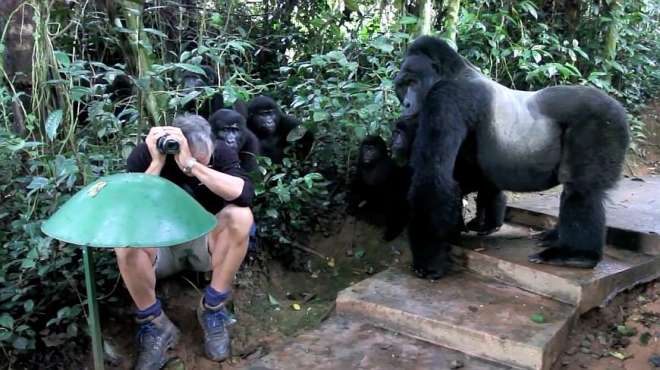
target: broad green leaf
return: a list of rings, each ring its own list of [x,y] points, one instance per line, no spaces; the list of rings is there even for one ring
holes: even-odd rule
[[[13,329],[14,323],[14,319],[7,313],[3,313],[0,317],[0,326],[9,329]]]
[[[197,65],[186,63],[176,63],[175,66],[177,67],[193,73],[200,74],[206,76],[206,71],[205,73],[204,69]]]
[[[57,130],[61,123],[63,118],[63,110],[56,110],[51,112],[48,117],[45,124],[45,128],[48,139],[52,141],[55,137],[57,133]]]

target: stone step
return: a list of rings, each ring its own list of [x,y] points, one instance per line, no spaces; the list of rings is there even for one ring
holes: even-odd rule
[[[559,354],[576,316],[576,310],[574,306],[534,294],[486,277],[465,271],[455,273],[437,281],[429,281],[414,277],[407,271],[391,268],[340,292],[337,298],[337,312],[415,338],[446,347],[471,355],[515,367],[539,370],[549,369]],[[534,314],[541,314],[546,321],[540,324],[530,320]]]
[[[257,370],[288,370],[295,369],[306,370],[310,369],[321,370],[367,369],[390,370],[429,370],[433,369],[446,370],[457,368],[464,370],[506,370],[510,367],[471,357],[459,352],[420,341],[341,316],[334,316],[317,328],[292,339],[266,356],[249,365],[244,369]]]
[[[495,278],[506,283],[568,303],[576,305],[580,314],[605,303],[616,294],[637,284],[652,280],[660,277],[660,257],[612,247],[605,248],[603,261],[593,269],[578,269],[535,264],[527,261],[528,256],[541,250],[531,238],[531,230],[527,227],[505,224],[499,232],[487,236],[463,235],[458,247],[453,248],[454,259],[461,265],[480,274]]]
[[[622,179],[616,187],[608,192],[608,198],[605,203],[608,229],[607,243],[611,245],[654,255],[660,255],[660,176],[648,176],[643,178],[627,179]],[[534,226],[548,229],[555,225],[559,214],[559,188],[537,196],[527,197],[511,201],[507,210],[507,221],[519,224]]]

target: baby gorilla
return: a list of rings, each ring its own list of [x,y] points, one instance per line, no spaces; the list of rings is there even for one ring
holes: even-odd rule
[[[247,172],[251,172],[257,168],[256,156],[260,154],[259,140],[246,126],[246,121],[244,116],[233,110],[227,109],[220,109],[213,114],[209,120],[214,138],[223,141],[230,147],[236,150],[239,156],[241,167]]]
[[[387,241],[393,240],[403,231],[408,221],[408,203],[406,198],[411,176],[407,166],[399,167],[388,155],[386,144],[383,139],[378,136],[368,136],[363,141],[360,146],[356,175],[352,185],[350,208],[359,208],[363,202],[366,210],[384,214],[386,218],[386,228],[383,238]]]

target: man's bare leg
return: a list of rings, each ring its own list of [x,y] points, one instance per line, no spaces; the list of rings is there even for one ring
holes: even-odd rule
[[[115,251],[120,272],[126,286],[134,302],[139,310],[144,310],[153,305],[156,301],[156,296],[155,292],[156,280],[154,265],[157,250],[153,248],[117,248]]]
[[[204,332],[204,344],[206,356],[212,360],[221,361],[229,357],[230,353],[231,342],[227,328],[229,316],[225,303],[230,294],[233,280],[247,252],[249,232],[253,222],[253,217],[250,209],[233,205],[229,205],[217,214],[218,225],[209,235],[209,249],[211,253],[212,271],[212,280],[210,286],[206,288],[203,300],[198,309],[198,319]]]
[[[240,267],[247,252],[250,229],[253,223],[253,218],[251,210],[245,207],[240,207],[233,205],[227,205],[222,211],[217,214],[218,222],[218,226],[209,235],[209,248],[212,258],[212,276],[211,287],[219,292],[226,292],[230,291],[234,277]]]

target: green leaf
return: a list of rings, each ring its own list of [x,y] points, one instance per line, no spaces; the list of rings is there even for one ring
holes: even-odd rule
[[[268,297],[270,305],[274,306],[278,306],[281,304],[270,294],[268,294]]]
[[[28,340],[29,339],[27,339],[23,337],[18,337],[14,340],[13,345],[14,349],[23,350],[29,349],[28,348],[30,344]]]
[[[34,301],[30,299],[25,302],[24,303],[24,308],[27,313],[32,312],[32,311],[34,307]]]
[[[51,141],[54,139],[57,133],[57,130],[61,123],[63,118],[63,110],[56,110],[51,112],[48,117],[45,124],[45,128],[47,136]]]
[[[543,314],[539,313],[535,313],[530,316],[530,320],[538,324],[542,324],[546,322],[546,320]]]
[[[354,253],[354,257],[359,259],[365,256],[366,252],[364,249],[360,248],[357,248]]]
[[[177,67],[193,73],[200,74],[206,76],[206,71],[205,73],[204,69],[197,65],[186,63],[175,63],[174,65]]]
[[[287,137],[287,141],[290,142],[294,142],[299,140],[305,135],[307,131],[306,127],[302,125],[299,125],[296,127],[288,133]]]
[[[71,62],[68,54],[64,52],[60,51],[54,51],[55,57],[59,64],[66,68],[70,66]]]
[[[313,114],[313,120],[314,122],[318,122],[323,121],[329,118],[329,114],[327,112],[323,111],[315,111]]]
[[[144,28],[143,30],[147,33],[149,33],[164,39],[168,39],[168,36],[164,33],[158,30],[151,28]]]
[[[652,337],[651,333],[647,332],[646,332],[642,334],[639,339],[641,344],[644,346],[647,346]]]
[[[0,326],[9,329],[13,329],[14,323],[14,319],[7,313],[3,313],[0,317]]]
[[[617,328],[617,330],[621,335],[626,336],[633,336],[637,334],[637,329],[623,325],[618,325]]]

